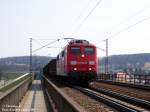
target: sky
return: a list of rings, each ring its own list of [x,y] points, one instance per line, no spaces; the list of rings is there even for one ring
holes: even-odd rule
[[[33,55],[50,56],[55,56],[61,51],[61,47],[64,47],[68,42],[62,38],[69,38],[84,39],[89,41],[93,44],[100,48],[105,49],[105,39],[108,38],[108,47],[109,55],[127,54],[144,53],[150,53],[150,44],[149,46],[150,38],[150,0],[0,0],[0,57],[23,56],[29,55],[30,47],[30,43],[29,38],[33,38],[32,44],[33,48],[33,51],[49,43],[52,43],[54,43],[50,45],[37,51],[33,52]],[[98,56],[105,56],[105,52],[99,49],[98,50]],[[55,42],[57,39],[62,39],[59,41]]]

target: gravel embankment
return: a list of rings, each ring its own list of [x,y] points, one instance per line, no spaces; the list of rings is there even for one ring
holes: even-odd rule
[[[91,87],[95,88],[99,88],[108,89],[114,92],[116,92],[122,94],[128,95],[133,97],[145,100],[150,101],[150,91],[136,89],[128,87],[124,87],[116,85],[114,85],[103,83],[97,82],[93,82],[91,85]]]
[[[62,90],[70,97],[75,101],[89,112],[116,112],[116,110],[112,110],[111,108],[107,106],[102,103],[98,102],[93,99],[92,99],[89,97],[85,95],[79,91],[72,88],[67,87],[64,87],[60,89]]]

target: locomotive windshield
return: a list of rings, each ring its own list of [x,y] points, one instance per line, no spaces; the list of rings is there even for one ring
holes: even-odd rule
[[[87,54],[94,54],[94,48],[90,47],[85,47],[84,51],[86,55]]]
[[[82,53],[81,52],[81,51],[80,47],[71,47],[71,53],[76,54]]]

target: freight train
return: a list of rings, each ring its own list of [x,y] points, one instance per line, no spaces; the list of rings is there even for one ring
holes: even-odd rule
[[[96,46],[92,44],[85,40],[71,40],[57,56],[57,58],[50,61],[43,69],[43,73],[48,76],[51,77],[58,77],[62,79],[64,79],[64,78],[70,81],[73,81],[81,83],[86,83],[96,79],[97,75],[98,64],[97,59],[97,51]]]

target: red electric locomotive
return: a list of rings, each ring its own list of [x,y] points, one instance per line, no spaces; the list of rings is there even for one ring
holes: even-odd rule
[[[73,40],[69,42],[69,43],[63,50],[60,54],[58,54],[56,61],[56,71],[57,75],[62,76],[70,80],[74,80],[79,82],[79,81],[83,82],[87,82],[91,81],[96,78],[97,74],[97,52],[96,47],[88,42],[89,41],[83,40]]]

